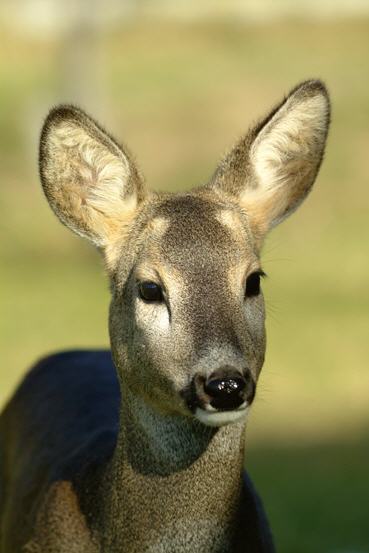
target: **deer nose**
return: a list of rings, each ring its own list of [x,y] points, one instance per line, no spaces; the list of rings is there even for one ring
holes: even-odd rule
[[[232,410],[237,408],[246,400],[246,391],[247,383],[246,378],[242,374],[238,372],[221,369],[211,374],[204,384],[204,391],[209,396],[210,404],[213,408],[223,410]]]

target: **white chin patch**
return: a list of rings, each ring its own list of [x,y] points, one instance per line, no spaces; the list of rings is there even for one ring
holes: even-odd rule
[[[249,410],[249,407],[246,402],[237,409],[230,411],[224,411],[208,410],[197,408],[195,412],[195,417],[201,422],[206,425],[211,426],[221,426],[231,424],[239,421],[246,418]]]

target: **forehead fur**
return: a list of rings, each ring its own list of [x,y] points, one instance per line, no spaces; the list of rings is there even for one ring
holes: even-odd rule
[[[226,259],[239,258],[244,254],[247,247],[246,232],[240,233],[241,222],[239,218],[238,223],[234,229],[229,224],[225,224],[218,215],[224,211],[222,204],[194,194],[178,195],[167,198],[159,204],[156,211],[158,220],[166,220],[166,228],[160,239],[159,250],[161,256],[176,265],[184,265],[188,267],[197,266],[200,271],[213,262],[217,264],[219,271],[219,258],[226,264]],[[232,215],[236,221],[236,215]]]
[[[147,263],[157,269],[177,271],[185,277],[190,273],[194,277],[200,273],[226,273],[232,267],[258,257],[245,213],[233,205],[216,197],[210,198],[196,193],[185,194],[158,195],[144,208],[131,229],[129,243],[124,241],[117,246],[116,255],[120,259],[115,276],[117,283],[123,284],[133,266],[137,263],[144,263],[147,270]]]

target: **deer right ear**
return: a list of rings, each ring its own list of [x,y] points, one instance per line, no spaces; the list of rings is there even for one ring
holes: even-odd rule
[[[243,137],[221,164],[216,172],[209,186],[219,193],[224,193],[233,198],[247,214],[257,243],[260,245],[266,233],[294,211],[304,199],[313,185],[323,157],[330,117],[330,105],[327,91],[322,81],[312,80],[300,84],[258,125]]]
[[[138,205],[144,197],[143,181],[129,155],[92,119],[81,110],[72,106],[59,106],[49,113],[42,130],[40,145],[40,172],[43,189],[52,208],[61,221],[78,234],[87,238],[100,248],[108,248],[129,224],[135,215]]]

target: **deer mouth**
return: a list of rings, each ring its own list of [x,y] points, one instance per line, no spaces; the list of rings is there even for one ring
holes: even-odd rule
[[[249,406],[246,401],[236,409],[230,410],[217,410],[211,407],[203,408],[198,407],[195,411],[194,415],[200,422],[208,426],[214,426],[216,427],[230,424],[246,420],[249,410]]]

